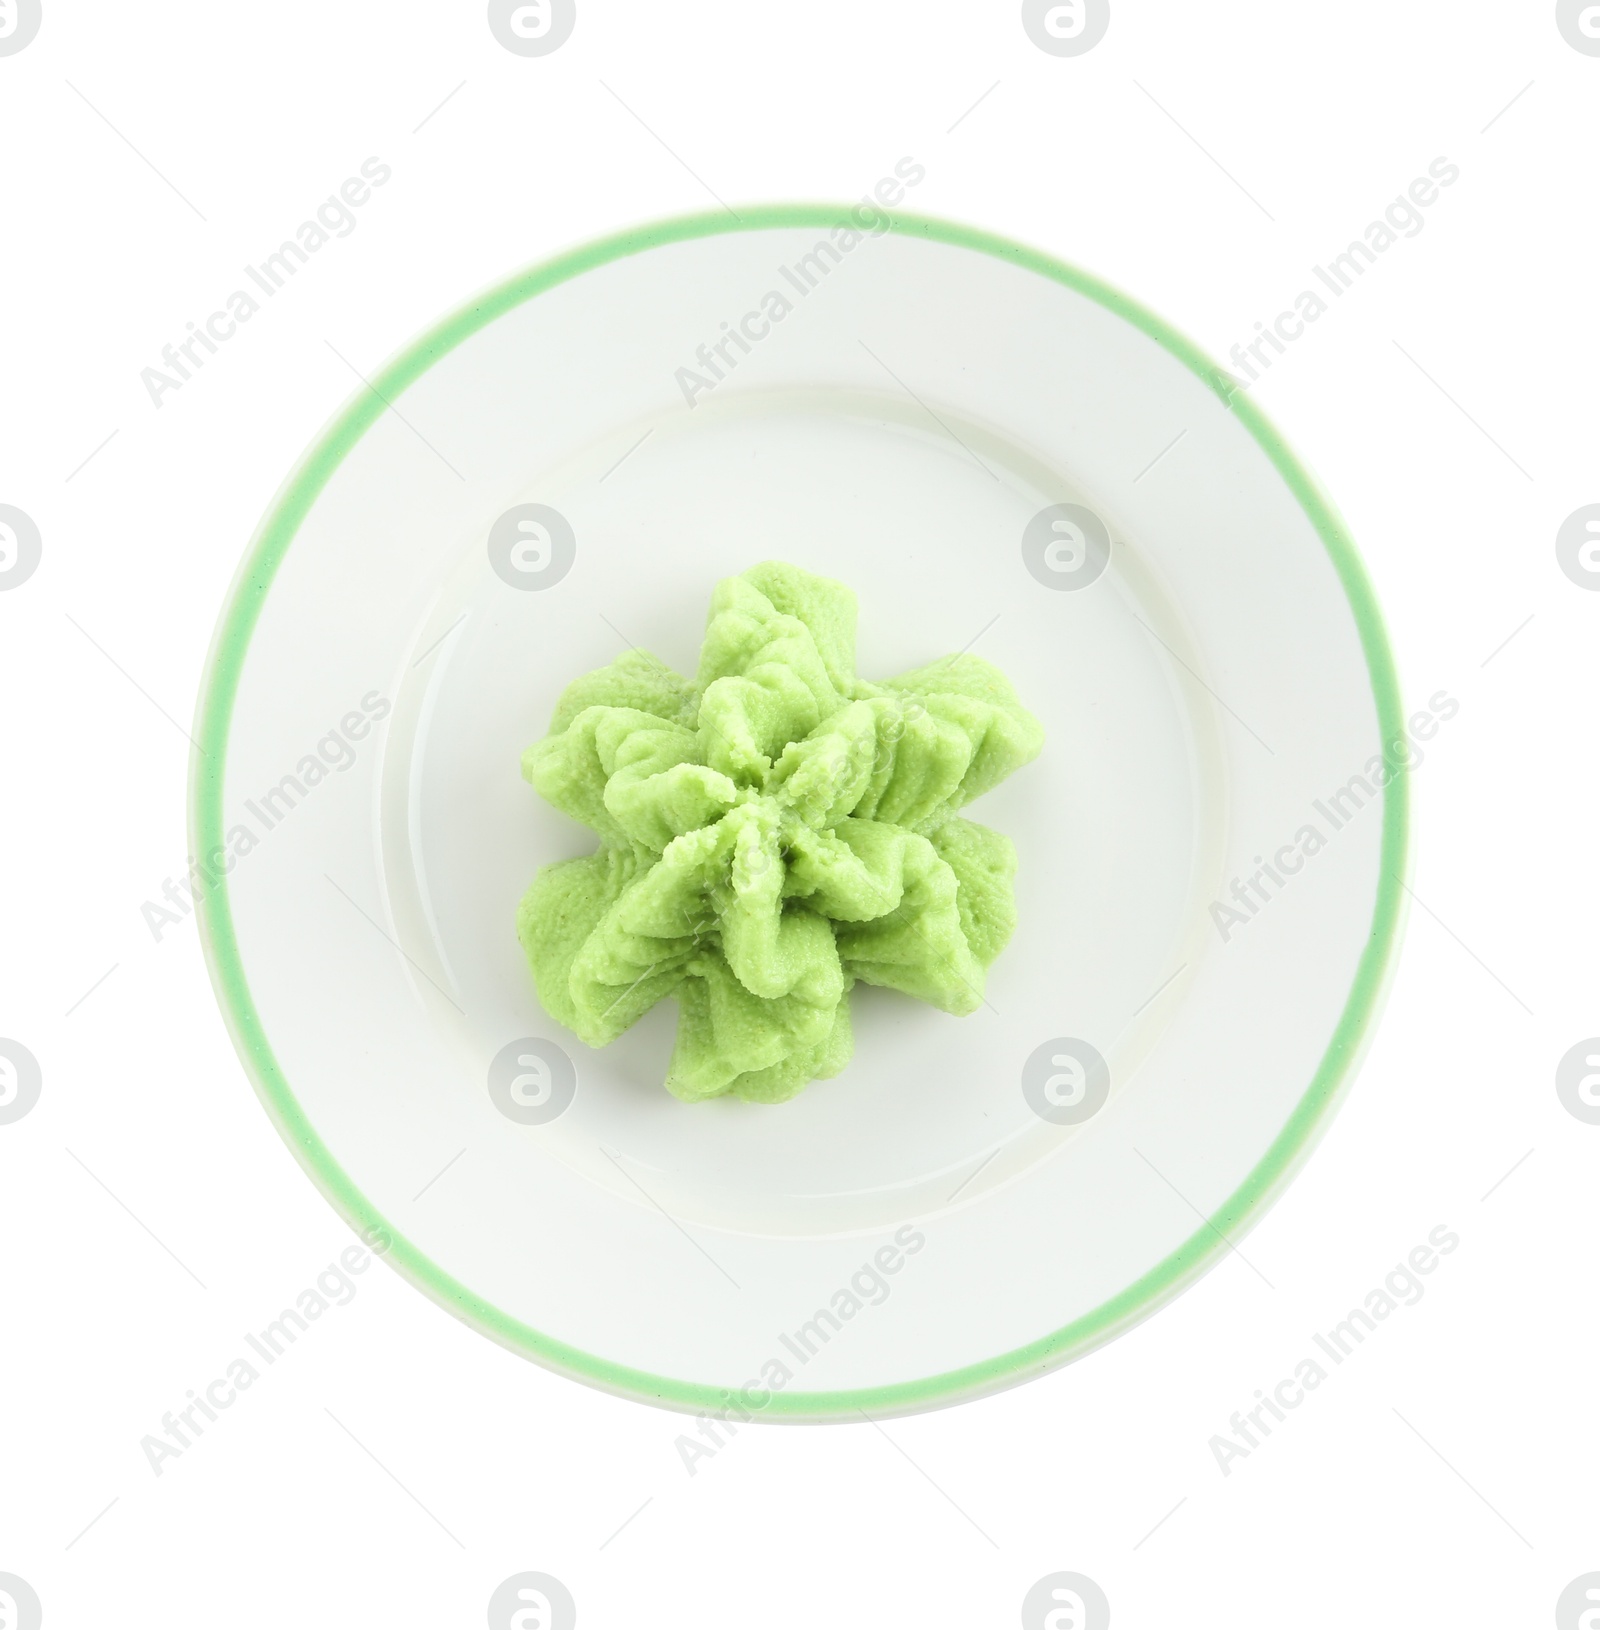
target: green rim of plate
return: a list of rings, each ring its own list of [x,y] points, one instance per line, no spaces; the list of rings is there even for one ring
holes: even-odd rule
[[[848,1391],[774,1391],[757,1418],[799,1420],[858,1418],[861,1411],[910,1412],[971,1397],[1037,1376],[1111,1339],[1173,1298],[1232,1247],[1232,1240],[1261,1216],[1323,1131],[1373,1027],[1401,929],[1409,818],[1408,773],[1395,773],[1384,788],[1380,878],[1368,938],[1336,1030],[1306,1091],[1273,1143],[1234,1193],[1186,1242],[1120,1293],[1054,1333],[975,1364],[894,1384]],[[675,218],[607,237],[523,271],[460,308],[399,354],[339,413],[288,478],[254,536],[220,617],[198,700],[189,815],[192,854],[204,856],[223,844],[223,782],[232,712],[249,644],[275,575],[303,520],[343,459],[391,402],[439,359],[511,309],[573,278],[626,256],[673,243],[732,232],[841,225],[849,207],[835,204],[777,204]],[[516,1320],[450,1276],[387,1221],[344,1171],[308,1120],[278,1063],[246,982],[225,878],[199,894],[198,918],[208,966],[226,1021],[259,1095],[295,1155],[335,1208],[366,1238],[384,1243],[387,1261],[448,1310],[507,1347],[562,1373],[624,1396],[684,1410],[725,1408],[727,1389],[641,1371],[580,1350]],[[1158,343],[1218,394],[1265,452],[1319,534],[1349,600],[1369,670],[1381,740],[1386,748],[1404,732],[1403,708],[1391,648],[1366,570],[1337,512],[1267,418],[1197,346],[1139,303],[1097,278],[1034,249],[970,226],[922,216],[889,215],[890,230],[994,256],[1062,284],[1105,307]]]

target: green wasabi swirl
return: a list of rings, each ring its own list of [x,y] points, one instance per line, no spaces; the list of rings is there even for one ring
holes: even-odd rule
[[[733,1093],[744,1100],[777,1103],[842,1070],[853,1052],[848,993],[857,980],[894,989],[961,1016],[981,1005],[986,972],[1015,929],[1015,851],[1009,838],[954,813],[1041,752],[1044,730],[992,664],[961,654],[876,685],[854,674],[856,598],[846,585],[771,561],[718,584],[693,682],[637,650],[571,684],[558,701],[547,737],[524,752],[522,774],[547,801],[600,835],[597,854],[544,866],[520,903],[516,927],[544,1008],[592,1047],[612,1042],[666,995],[679,1000],[679,1028],[665,1086],[685,1102]]]

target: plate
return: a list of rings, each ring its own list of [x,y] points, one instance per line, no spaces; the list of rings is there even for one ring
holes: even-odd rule
[[[200,699],[190,808],[203,940],[221,1007],[261,1101],[333,1206],[440,1305],[516,1351],[588,1383],[659,1404],[781,1421],[912,1411],[982,1393],[1066,1363],[1147,1315],[1234,1249],[1322,1132],[1368,1037],[1400,932],[1409,740],[1380,614],[1346,528],[1251,399],[1167,324],[1087,273],[983,231],[926,218],[790,204],[675,220],[607,239],[515,276],[441,322],[378,373],[320,436],[262,521],[222,613]],[[860,598],[859,672],[876,680],[966,649],[998,664],[1046,727],[1045,752],[970,809],[1018,847],[1019,924],[974,1015],[957,1019],[887,990],[856,988],[853,1062],[784,1105],[678,1102],[663,1090],[675,1005],[665,1002],[611,1047],[590,1050],[540,1008],[514,932],[516,903],[541,864],[593,851],[594,836],[542,803],[518,772],[564,685],[635,647],[691,673],[714,583],[769,558],[844,580]]]

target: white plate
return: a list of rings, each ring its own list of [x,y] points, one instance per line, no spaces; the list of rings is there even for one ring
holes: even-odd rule
[[[923,1408],[1008,1384],[1065,1361],[1143,1317],[1231,1248],[1321,1132],[1369,1030],[1398,936],[1406,827],[1404,723],[1379,613],[1342,525],[1260,412],[1164,323],[1080,271],[971,229],[911,217],[851,244],[829,206],[785,206],[670,222],[603,242],[516,277],[451,317],[385,368],[319,439],[263,521],[223,614],[201,700],[192,815],[194,853],[217,873],[200,912],[216,988],[244,1059],[281,1132],[329,1199],[440,1304],[526,1355],[611,1390],[686,1408],[742,1407],[771,1420]],[[636,645],[691,673],[714,582],[770,557],[846,580],[860,595],[859,671],[878,679],[968,646],[1001,666],[1048,731],[1044,755],[971,808],[1018,847],[1020,924],[975,1015],[959,1020],[887,991],[857,987],[853,1063],[786,1105],[679,1104],[661,1088],[675,1015],[667,1002],[609,1049],[591,1051],[541,1010],[513,932],[517,900],[540,865],[596,846],[519,778],[563,685]],[[574,1090],[515,1120],[503,1070],[534,1038],[572,1059]],[[543,571],[509,567],[496,519],[528,502],[556,510],[574,539]],[[1106,1059],[1110,1093],[1061,1111],[1042,1093],[1068,1040]],[[1034,517],[1063,502],[1091,512],[1086,554]]]

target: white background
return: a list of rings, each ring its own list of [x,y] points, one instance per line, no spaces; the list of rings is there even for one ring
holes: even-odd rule
[[[1557,525],[1600,494],[1593,401],[1599,64],[1562,41],[1550,5],[1114,1],[1110,33],[1084,57],[1055,59],[1028,42],[1014,6],[581,2],[571,41],[543,60],[510,55],[473,4],[46,4],[39,38],[0,65],[0,497],[39,523],[44,564],[0,603],[4,876],[0,929],[0,1028],[42,1061],[39,1105],[0,1133],[0,1568],[32,1583],[50,1625],[480,1625],[493,1587],[522,1568],[563,1579],[585,1626],[1008,1625],[1042,1573],[1072,1568],[1101,1584],[1118,1626],[1546,1625],[1567,1582],[1600,1566],[1595,1277],[1600,1135],[1557,1102],[1556,1060],[1598,1030],[1593,718],[1599,603],[1556,568]],[[1375,577],[1412,705],[1446,687],[1462,704],[1417,773],[1416,903],[1385,1019],[1353,1094],[1302,1175],[1244,1245],[1212,1274],[1143,1326],[1061,1373],[985,1401],[886,1425],[748,1430],[689,1478],[673,1445],[684,1420],[558,1379],[483,1340],[381,1267],[159,1479],[138,1446],[350,1240],[269,1126],[218,1019],[190,920],[155,943],[139,911],[183,865],[187,725],[215,615],[247,538],[284,474],[355,383],[333,348],[367,373],[448,308],[517,267],[616,228],[730,201],[856,197],[905,154],[928,167],[913,206],[1036,243],[1125,287],[1219,356],[1275,315],[1441,154],[1462,178],[1269,373],[1256,395],[1336,497]],[[372,154],[393,180],[190,384],[154,409],[139,376]],[[1223,1476],[1208,1444],[1440,1223],[1461,1247],[1274,1436]]]

